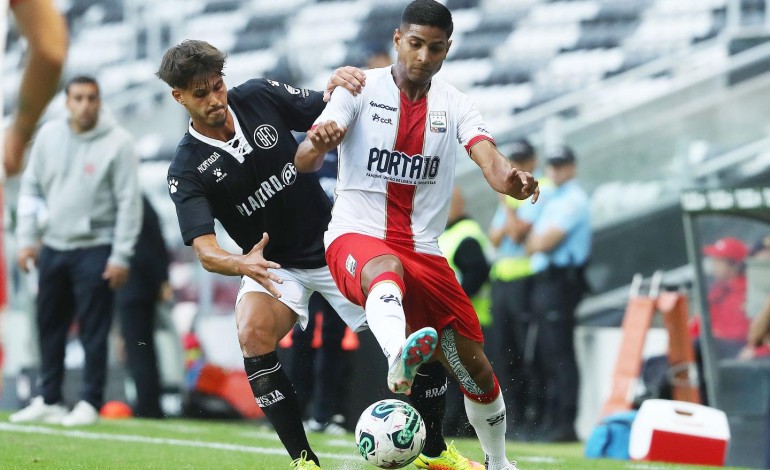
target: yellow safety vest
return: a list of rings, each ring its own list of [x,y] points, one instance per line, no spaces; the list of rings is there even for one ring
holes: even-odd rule
[[[491,243],[483,230],[478,223],[470,219],[465,219],[456,223],[442,233],[438,240],[440,249],[448,261],[449,264],[459,279],[461,275],[454,261],[455,253],[462,241],[468,238],[472,238],[478,242],[487,257],[491,249]],[[492,323],[491,310],[491,293],[490,284],[487,280],[482,286],[480,290],[470,299],[478,316],[481,326],[488,326]]]
[[[493,264],[490,273],[491,280],[507,282],[523,278],[533,274],[530,263],[530,257],[507,257],[496,260]],[[509,196],[505,196],[505,202],[508,208],[513,209],[517,209],[524,203],[528,200],[519,200]],[[548,188],[553,186],[553,182],[548,177],[543,177],[538,179],[540,188]]]

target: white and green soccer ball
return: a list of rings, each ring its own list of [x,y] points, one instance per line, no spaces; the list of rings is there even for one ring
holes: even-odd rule
[[[392,469],[405,467],[414,461],[422,451],[425,442],[426,432],[425,424],[418,412],[408,403],[395,399],[383,399],[372,404],[364,410],[359,419],[355,431],[356,442],[359,451],[365,460],[380,468]]]

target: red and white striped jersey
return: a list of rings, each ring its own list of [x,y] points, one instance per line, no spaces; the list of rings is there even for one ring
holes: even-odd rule
[[[417,252],[441,255],[437,240],[446,224],[455,172],[457,141],[468,149],[480,140],[493,140],[480,114],[470,98],[442,80],[434,78],[427,96],[415,102],[410,102],[395,84],[390,67],[366,70],[366,85],[358,96],[354,97],[345,89],[338,87],[316,124],[330,120],[349,130],[339,147],[339,172],[332,218],[324,240],[327,247],[340,235],[351,232],[364,234],[410,246]]]

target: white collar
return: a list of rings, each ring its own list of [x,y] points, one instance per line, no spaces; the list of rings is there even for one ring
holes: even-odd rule
[[[234,157],[239,163],[243,163],[245,154],[251,153],[253,149],[246,138],[242,130],[236,115],[228,104],[228,111],[232,117],[235,131],[234,137],[227,142],[205,136],[193,128],[192,119],[189,120],[188,131],[192,136],[202,142],[226,151]]]

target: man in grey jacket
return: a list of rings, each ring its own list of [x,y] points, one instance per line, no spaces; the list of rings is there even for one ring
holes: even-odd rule
[[[37,323],[41,356],[40,396],[34,398],[29,406],[11,416],[11,422],[58,422],[67,426],[90,424],[98,420],[106,377],[108,335],[113,315],[113,291],[125,283],[128,277],[128,266],[141,225],[142,206],[138,184],[137,162],[132,137],[105,113],[100,113],[101,104],[98,84],[92,77],[80,76],[70,80],[66,87],[66,102],[70,117],[44,124],[33,144],[27,168],[23,175],[19,198],[17,235],[19,250],[17,262],[24,272],[38,266]],[[62,403],[65,346],[72,319],[77,319],[79,336],[85,352],[84,382],[81,399],[70,413]]]

